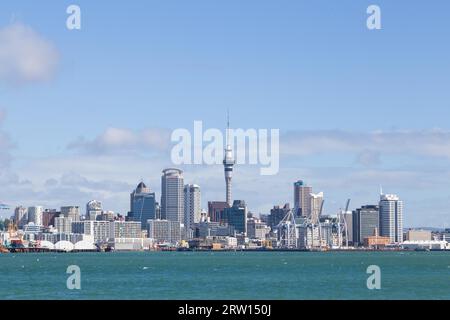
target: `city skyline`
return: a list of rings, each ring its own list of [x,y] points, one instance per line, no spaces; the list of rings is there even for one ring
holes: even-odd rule
[[[283,5],[269,2],[229,2],[213,6],[204,1],[189,5],[178,0],[176,6],[156,2],[136,1],[124,10],[121,4],[108,2],[108,11],[100,4],[78,0],[83,15],[82,30],[70,31],[65,27],[66,5],[43,0],[37,11],[31,2],[1,3],[0,10],[0,110],[0,202],[13,207],[39,205],[50,208],[72,205],[83,205],[92,199],[98,199],[108,208],[124,214],[128,211],[130,193],[141,179],[160,197],[160,169],[173,166],[170,161],[170,133],[177,128],[191,129],[194,121],[201,120],[207,127],[225,130],[224,111],[229,108],[233,128],[280,128],[280,171],[276,176],[262,177],[257,166],[235,165],[233,175],[233,199],[243,199],[254,213],[268,213],[274,205],[293,204],[292,183],[300,179],[326,195],[325,214],[336,214],[350,197],[354,208],[378,203],[378,189],[381,184],[388,193],[399,194],[405,204],[405,227],[450,227],[449,203],[450,199],[450,129],[448,124],[450,93],[445,88],[450,72],[448,61],[450,46],[445,42],[448,2],[438,2],[439,11],[419,3],[378,1],[383,13],[383,30],[372,32],[365,27],[367,3],[344,3],[283,1]],[[202,208],[207,209],[207,201],[223,200],[223,165],[205,166],[179,166],[188,182],[202,187]],[[20,69],[21,59],[36,61],[40,68]],[[12,214],[2,209],[1,216],[8,217]]]

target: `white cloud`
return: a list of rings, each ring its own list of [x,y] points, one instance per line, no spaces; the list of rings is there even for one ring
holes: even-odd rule
[[[96,154],[108,152],[124,152],[137,151],[140,153],[155,152],[162,152],[167,151],[170,146],[170,130],[166,129],[151,128],[140,131],[135,131],[127,129],[110,127],[101,134],[92,140],[88,140],[84,138],[80,138],[68,145],[69,149],[81,151],[87,153],[91,153]]]
[[[0,29],[0,81],[10,84],[20,84],[46,81],[52,78],[56,71],[59,59],[59,55],[54,45],[28,26],[21,23],[15,23]]]
[[[418,156],[441,157],[450,159],[450,131],[434,129],[435,130],[409,131],[380,131],[364,133],[362,132],[349,132],[340,130],[320,131],[291,132],[284,135],[280,139],[282,155],[303,156],[332,153],[336,154],[353,152],[351,153],[360,154],[364,153],[371,156],[373,160],[378,161],[373,157],[378,157],[383,154],[409,156]],[[360,159],[364,161],[369,159]]]
[[[8,167],[11,161],[12,157],[10,152],[13,146],[13,145],[10,138],[8,134],[4,132],[1,128],[2,124],[6,117],[6,112],[0,109],[0,169],[5,169],[3,168]]]

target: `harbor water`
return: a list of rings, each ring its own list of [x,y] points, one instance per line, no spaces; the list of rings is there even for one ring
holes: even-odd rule
[[[121,252],[108,253],[44,253],[0,254],[0,299],[178,299],[296,299],[450,299],[450,252]],[[367,279],[372,275],[367,273],[367,268],[372,265],[379,266],[381,273],[381,290],[368,290]],[[68,266],[79,266],[81,290],[70,290],[67,286],[67,279],[72,275],[67,273]]]

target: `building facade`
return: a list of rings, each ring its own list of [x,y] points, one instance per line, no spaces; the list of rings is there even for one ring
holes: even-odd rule
[[[184,223],[184,181],[183,174],[182,170],[176,169],[174,168],[164,169],[163,171],[161,187],[161,213],[162,219],[179,222],[180,224]]]
[[[155,240],[156,243],[163,244],[178,244],[181,240],[181,225],[178,221],[162,220],[148,220],[147,224],[148,226],[148,237]]]
[[[366,205],[353,211],[353,221],[352,225],[353,231],[353,243],[355,246],[364,244],[364,239],[375,235],[375,234],[379,228],[379,207],[376,205]]]
[[[268,224],[272,231],[275,230],[278,225],[289,212],[291,211],[290,206],[287,202],[283,207],[277,206],[275,206],[271,209],[270,214],[268,217]]]
[[[379,230],[381,236],[389,237],[391,239],[391,243],[403,243],[403,201],[401,201],[397,195],[389,194],[382,194],[380,197],[379,208],[380,212],[379,221],[380,226]]]
[[[55,218],[55,227],[59,233],[69,234],[72,233],[72,222],[73,222],[72,218],[68,218],[63,216],[60,216]]]
[[[144,231],[147,227],[146,226],[147,220],[156,218],[156,197],[154,192],[151,192],[149,188],[141,181],[137,187],[130,195],[130,207],[129,220],[141,223],[141,226]]]
[[[114,221],[109,223],[110,229],[110,238],[142,238],[143,236],[142,232],[141,223],[140,222],[128,221]]]
[[[235,200],[232,207],[225,209],[225,217],[226,221],[229,225],[233,226],[236,232],[246,234],[247,232],[247,207],[244,200]]]
[[[14,221],[18,228],[23,229],[23,228],[28,222],[28,209],[24,207],[20,206],[18,207],[16,207],[14,213]]]
[[[294,183],[294,212],[295,216],[299,216],[308,217],[311,215],[311,202],[310,198],[313,191],[312,187],[308,186],[301,180]]]
[[[28,222],[30,223],[34,223],[35,225],[42,226],[43,222],[42,219],[43,211],[44,211],[42,206],[34,206],[28,208]]]
[[[72,231],[73,233],[89,235],[93,236],[94,243],[105,243],[111,238],[110,221],[99,221],[87,220],[85,221],[72,222]]]
[[[80,208],[77,206],[64,206],[66,207],[61,207],[61,215],[67,218],[71,218],[73,222],[76,221],[80,221]]]
[[[193,230],[195,224],[200,222],[202,212],[201,205],[201,195],[200,186],[193,184],[189,184],[184,186],[184,222],[185,228]]]
[[[210,221],[213,222],[224,222],[225,220],[225,209],[229,207],[228,203],[223,201],[209,201],[208,204],[208,216]]]
[[[103,210],[103,207],[101,202],[97,200],[92,200],[88,202],[86,206],[86,219],[89,220],[95,221],[101,214]]]

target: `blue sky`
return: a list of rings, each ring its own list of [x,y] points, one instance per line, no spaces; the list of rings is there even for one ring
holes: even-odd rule
[[[147,146],[158,149],[150,155],[134,145],[105,151],[100,145],[111,128],[118,128],[132,134],[153,130],[164,133],[177,128],[192,128],[193,120],[203,120],[205,127],[223,128],[228,107],[234,128],[280,128],[282,136],[281,144],[291,151],[282,155],[281,170],[278,176],[269,178],[259,177],[253,168],[236,169],[235,196],[246,199],[252,210],[265,213],[273,205],[292,200],[292,182],[302,178],[328,196],[327,209],[331,213],[344,205],[347,197],[354,199],[354,206],[376,202],[379,185],[383,185],[387,192],[398,193],[405,201],[405,220],[407,225],[442,225],[450,223],[448,207],[450,189],[446,181],[450,178],[449,103],[450,58],[448,15],[450,8],[448,1],[324,1],[57,1],[18,1],[0,3],[0,28],[4,29],[19,24],[31,29],[33,34],[57,51],[57,65],[44,80],[15,83],[9,79],[0,79],[0,108],[5,114],[0,129],[9,146],[3,150],[5,161],[0,179],[3,186],[0,200],[12,204],[59,206],[69,201],[82,206],[92,197],[99,197],[110,210],[126,211],[129,190],[142,178],[158,193],[160,172],[163,166],[170,165],[164,142]],[[186,179],[201,184],[205,201],[223,195],[223,180],[221,168],[186,168]],[[69,31],[65,27],[67,5],[78,3],[82,12],[82,31]],[[366,28],[366,7],[371,4],[380,5],[382,15],[382,30],[370,31]],[[263,183],[277,187],[278,193],[269,188],[256,197],[252,191]],[[373,133],[382,132],[382,138]]]

